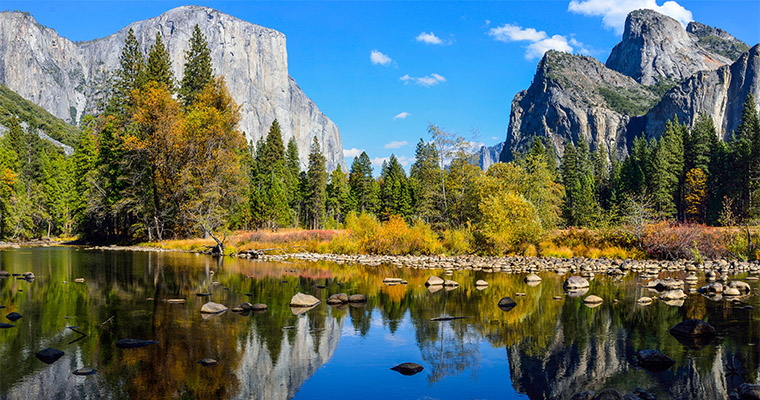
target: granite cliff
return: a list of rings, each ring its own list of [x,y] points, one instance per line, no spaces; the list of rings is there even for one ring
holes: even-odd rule
[[[277,31],[256,25],[206,7],[182,6],[168,11],[158,17],[136,22],[107,37],[85,42],[73,42],[61,36],[54,30],[41,25],[30,15],[17,12],[0,12],[0,81],[12,90],[58,117],[76,125],[83,115],[96,109],[108,87],[108,78],[118,67],[120,53],[129,28],[133,29],[143,51],[146,55],[157,32],[161,32],[173,61],[174,76],[182,77],[184,56],[193,27],[197,24],[208,40],[215,74],[224,76],[233,97],[241,107],[240,128],[250,141],[264,136],[275,117],[280,121],[284,142],[295,136],[299,149],[302,166],[306,165],[310,145],[314,135],[318,138],[330,169],[339,164],[344,165],[340,134],[336,125],[318,109],[289,75],[285,35]]]

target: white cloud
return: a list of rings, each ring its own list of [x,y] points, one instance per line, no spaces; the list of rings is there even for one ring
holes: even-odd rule
[[[401,156],[397,156],[398,161],[403,167],[407,167],[415,161],[414,157]],[[389,162],[391,157],[376,157],[371,160],[372,165],[376,167],[382,167],[383,162]],[[379,173],[380,171],[376,172]]]
[[[376,158],[372,158],[371,161],[372,165],[376,167],[381,167],[384,162],[388,162],[390,159],[390,157],[374,157]]]
[[[531,59],[540,58],[547,50],[555,50],[572,53],[574,51],[584,54],[589,54],[590,52],[582,43],[573,38],[568,39],[565,35],[554,35],[550,37],[545,31],[539,31],[533,28],[523,28],[517,25],[506,24],[501,26],[490,29],[487,33],[497,41],[510,42],[526,41],[531,43],[526,48],[525,59]]]
[[[349,149],[343,149],[343,156],[346,157],[356,157],[360,155],[364,150],[362,149],[353,148]]]
[[[393,119],[394,121],[398,119],[405,119],[410,116],[411,116],[411,114],[407,112],[401,112],[393,117]]]
[[[603,25],[607,28],[612,29],[618,34],[623,33],[626,16],[632,11],[639,9],[650,9],[671,17],[677,20],[684,26],[693,20],[692,13],[681,5],[674,1],[666,1],[661,6],[657,4],[657,0],[571,0],[568,6],[568,11],[588,16],[602,16]]]
[[[370,54],[370,59],[373,65],[381,65],[385,66],[389,65],[392,61],[392,59],[388,56],[377,50],[372,50]]]
[[[409,142],[405,141],[392,141],[384,145],[385,150],[386,149],[395,149],[403,147],[409,144]]]
[[[407,84],[411,82],[422,86],[429,87],[434,86],[438,84],[446,81],[446,78],[438,74],[434,73],[428,76],[420,77],[413,77],[407,74],[399,78],[402,81]]]
[[[443,40],[436,36],[433,32],[427,33],[423,31],[416,38],[416,42],[421,42],[426,44],[441,45],[446,44]]]

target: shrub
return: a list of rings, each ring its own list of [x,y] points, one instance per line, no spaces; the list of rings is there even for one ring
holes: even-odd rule
[[[726,245],[728,241],[725,234],[719,229],[706,227],[705,225],[689,224],[672,224],[664,221],[658,223],[645,226],[641,245],[644,252],[650,257],[660,259],[692,259],[695,251],[702,257],[709,259],[721,258],[729,255],[729,251]]]
[[[458,254],[456,255],[469,254],[472,250],[472,236],[470,231],[458,229],[451,229],[443,232],[443,241],[442,245],[448,254]]]
[[[527,243],[536,243],[544,233],[538,216],[535,207],[521,195],[510,192],[498,192],[487,197],[479,205],[482,215],[482,222],[480,228],[485,246],[491,249],[482,249],[490,253],[503,254],[514,250]]]

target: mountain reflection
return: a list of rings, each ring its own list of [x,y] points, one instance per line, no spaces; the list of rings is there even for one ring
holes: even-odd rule
[[[287,399],[296,397],[309,380],[313,383],[304,396],[321,393],[328,399],[335,373],[322,367],[349,368],[342,384],[359,391],[388,371],[397,358],[423,363],[422,386],[410,378],[401,381],[405,397],[418,398],[456,381],[463,392],[444,392],[440,398],[455,398],[470,391],[482,398],[504,398],[498,391],[511,381],[511,389],[532,399],[564,399],[579,391],[613,388],[628,393],[639,386],[661,398],[688,399],[701,392],[707,398],[725,398],[742,382],[758,382],[760,323],[757,311],[692,295],[681,308],[658,303],[645,307],[635,305],[636,298],[649,293],[634,275],[618,281],[599,276],[588,291],[606,300],[601,306],[590,309],[578,299],[553,299],[562,293],[562,277],[547,272],[541,285],[530,287],[517,275],[458,272],[453,278],[460,282],[459,289],[429,292],[423,283],[433,271],[320,263],[272,263],[230,259],[222,261],[190,254],[87,250],[76,248],[11,249],[0,253],[0,269],[16,273],[32,270],[37,277],[32,283],[11,277],[0,280],[1,315],[14,311],[23,315],[14,328],[0,330],[0,398],[196,398]],[[683,346],[666,330],[686,318],[707,319],[721,333],[712,344],[700,347]],[[675,367],[654,374],[635,366],[635,352],[648,348],[659,349],[677,361]],[[244,302],[268,304],[266,313],[245,315],[229,312],[205,319],[198,310],[208,300],[232,307]],[[323,301],[333,293],[366,293],[369,302],[362,306],[328,307]],[[297,316],[290,310],[289,300],[297,292],[311,293],[324,303]],[[49,366],[38,361],[34,354],[47,346],[62,349],[67,355]],[[120,350],[113,343],[126,337],[159,341],[142,349]],[[499,298],[525,292],[513,310],[505,312],[496,307]],[[91,377],[73,376],[70,371],[86,366],[99,370]],[[382,280],[393,275],[408,280],[408,285],[384,285]],[[509,369],[495,371],[492,355],[496,350]],[[485,278],[490,284],[487,290],[476,290],[471,282]],[[196,362],[207,357],[219,361],[217,366],[203,367]],[[466,317],[458,320],[436,322],[429,319],[442,316]],[[379,391],[362,397],[383,399],[389,394]],[[164,299],[185,298],[186,304],[169,304]],[[757,295],[746,301],[758,308]],[[87,334],[83,339],[67,325]],[[393,348],[399,343],[409,343],[409,347]],[[210,293],[211,297],[198,297],[195,293]],[[85,278],[85,283],[75,283],[74,278]]]

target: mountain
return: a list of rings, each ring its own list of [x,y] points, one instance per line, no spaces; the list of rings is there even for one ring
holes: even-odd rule
[[[483,171],[487,171],[490,166],[495,163],[499,162],[500,155],[502,151],[504,146],[504,142],[502,142],[492,146],[482,146],[478,151],[478,164]]]
[[[615,46],[605,64],[591,57],[548,51],[539,63],[531,87],[518,93],[513,99],[505,145],[499,160],[509,162],[513,151],[523,151],[531,145],[534,137],[540,137],[561,158],[566,143],[585,140],[593,150],[603,142],[611,156],[625,157],[633,139],[642,134],[656,138],[663,132],[665,123],[675,115],[683,122],[693,123],[701,112],[713,116],[720,137],[725,139],[738,124],[742,105],[748,93],[760,94],[758,79],[760,64],[757,60],[757,46],[752,48],[722,30],[692,21],[685,29],[677,20],[650,10],[635,10],[628,15],[621,42]]]
[[[224,76],[232,96],[240,106],[241,118],[239,129],[244,132],[249,140],[256,140],[264,136],[275,117],[280,121],[284,142],[295,136],[302,165],[306,165],[313,136],[318,138],[330,169],[339,164],[345,166],[339,129],[302,91],[288,72],[285,34],[247,22],[209,8],[196,6],[183,6],[168,11],[158,17],[133,23],[108,37],[84,42],[73,42],[61,36],[54,30],[41,25],[30,15],[17,12],[0,12],[0,81],[22,96],[72,124],[78,123],[83,115],[97,109],[108,87],[108,77],[118,68],[119,58],[128,30],[132,28],[146,57],[157,32],[161,32],[172,60],[175,76],[181,78],[184,66],[184,56],[193,27],[197,24],[208,40],[215,74]]]

